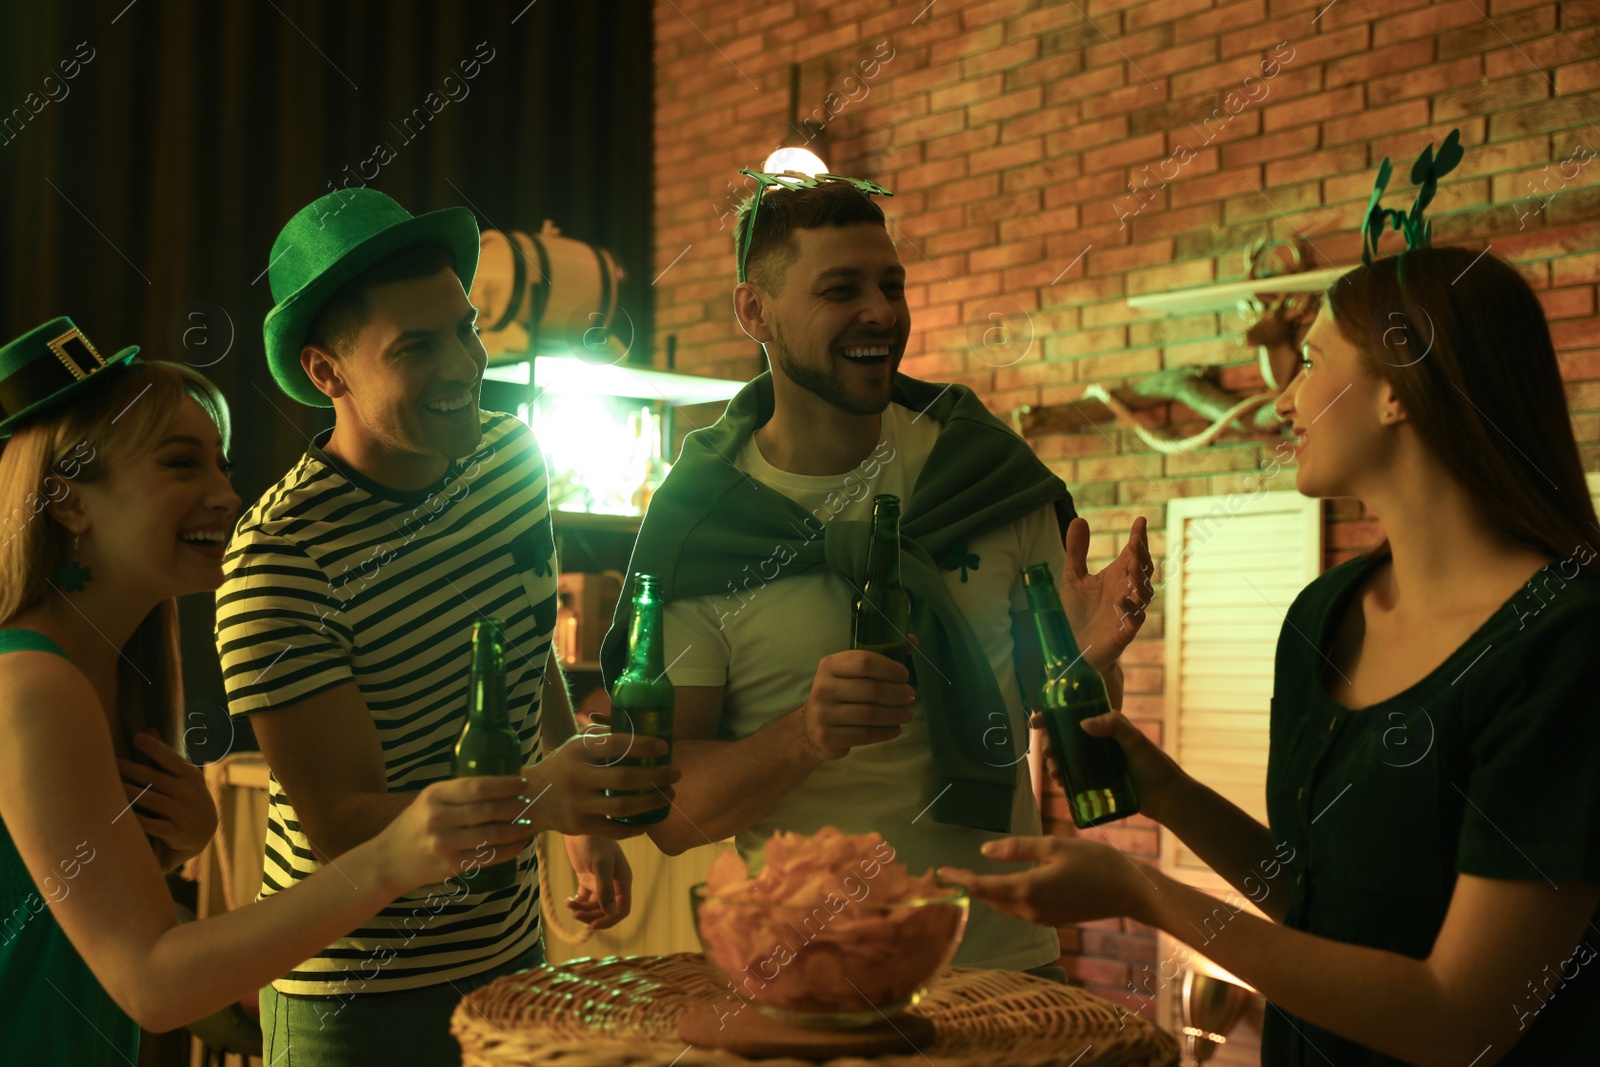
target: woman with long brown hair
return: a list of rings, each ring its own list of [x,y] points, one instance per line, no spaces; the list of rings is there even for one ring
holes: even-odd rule
[[[218,587],[223,550],[240,501],[228,482],[228,409],[214,385],[185,365],[134,361],[135,348],[104,360],[69,320],[61,317],[0,348],[0,538],[0,996],[0,1064],[117,1064],[136,1059],[139,1027],[168,1030],[250,995],[408,891],[491,862],[496,848],[519,852],[532,833],[518,776],[453,780],[431,785],[385,830],[285,893],[221,916],[181,925],[161,873],[204,846],[217,820],[198,773],[175,752],[175,715],[181,703],[174,597]]]
[[[1600,1060],[1600,966],[1590,966],[1600,942],[1600,714],[1600,538],[1545,316],[1533,291],[1516,269],[1491,255],[1424,246],[1347,272],[1331,288],[1304,342],[1302,366],[1276,404],[1296,433],[1297,489],[1313,497],[1356,497],[1381,518],[1387,539],[1374,550],[1328,571],[1304,590],[1289,611],[1278,643],[1267,777],[1268,827],[1189,776],[1117,712],[1084,722],[1087,732],[1119,741],[1137,780],[1143,807],[1262,910],[1266,920],[1200,893],[1089,839],[1004,839],[984,851],[1000,859],[1041,861],[1023,873],[989,877],[946,871],[996,908],[1055,926],[1127,914],[1194,947],[1265,994],[1264,1064],[1554,1064]]]

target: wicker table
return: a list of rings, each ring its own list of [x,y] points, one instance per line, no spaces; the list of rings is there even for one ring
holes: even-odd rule
[[[582,960],[503,977],[468,995],[453,1015],[452,1032],[462,1044],[464,1067],[723,1067],[759,1061],[767,1067],[814,1067],[809,1061],[790,1059],[752,1061],[725,1051],[689,1046],[676,1033],[679,1020],[688,1009],[728,996],[727,987],[700,953]],[[832,1067],[873,1064],[889,1067],[1120,1067],[1176,1067],[1180,1059],[1176,1039],[1141,1017],[1119,1012],[1112,1003],[1084,991],[1017,972],[957,967],[943,973],[914,1011],[932,1020],[938,1039],[922,1053],[830,1060]]]

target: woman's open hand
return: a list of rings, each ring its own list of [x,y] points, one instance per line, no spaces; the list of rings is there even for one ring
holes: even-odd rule
[[[1139,904],[1156,891],[1149,872],[1110,846],[1080,838],[1046,837],[1011,837],[988,842],[981,848],[985,856],[1007,862],[1038,862],[1029,869],[1004,875],[978,875],[969,870],[942,867],[937,870],[939,878],[964,887],[973,898],[1012,916],[1051,927],[1063,927],[1079,922],[1143,912]]]

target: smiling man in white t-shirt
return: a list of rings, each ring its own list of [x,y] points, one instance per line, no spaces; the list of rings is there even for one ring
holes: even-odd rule
[[[774,190],[744,212],[759,211],[733,302],[742,329],[765,347],[772,369],[741,391],[715,426],[692,434],[645,520],[630,571],[663,578],[667,672],[677,691],[675,759],[683,771],[672,812],[650,835],[669,854],[731,836],[753,861],[775,830],[810,833],[830,824],[848,833],[879,832],[915,875],[941,865],[1001,870],[978,852],[981,843],[1005,834],[1038,834],[1041,825],[1026,766],[1026,714],[1017,675],[1028,676],[1031,647],[1013,640],[1027,607],[1020,576],[1025,566],[1044,560],[1064,582],[1064,600],[1077,637],[1121,704],[1118,657],[1138,628],[1149,591],[1135,591],[1150,562],[1141,519],[1117,561],[1096,576],[1085,573],[1088,524],[1076,520],[1066,488],[967,388],[922,383],[895,373],[910,331],[904,272],[876,203],[851,183],[827,181],[808,188]],[[905,504],[902,574],[912,598],[918,692],[899,663],[874,653],[851,651],[851,614],[873,495],[895,493]],[[956,964],[1059,973],[1054,933],[975,904]],[[611,681],[625,651],[628,606],[624,600],[601,657]]]

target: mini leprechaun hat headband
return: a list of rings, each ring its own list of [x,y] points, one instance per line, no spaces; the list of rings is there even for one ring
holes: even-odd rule
[[[1464,151],[1459,141],[1459,129],[1453,129],[1442,143],[1435,157],[1432,142],[1420,154],[1410,170],[1410,181],[1420,188],[1409,214],[1377,206],[1393,171],[1387,155],[1381,163],[1363,221],[1364,239],[1363,264],[1370,267],[1377,252],[1378,242],[1388,224],[1404,234],[1408,250],[1431,245],[1431,220],[1424,220],[1423,212],[1435,195],[1438,180],[1455,168],[1463,157]]]
[[[846,182],[867,196],[875,195],[894,196],[892,192],[869,180],[826,173],[810,175],[791,170],[778,174],[742,169],[738,173],[754,178],[757,183],[744,225],[738,248],[737,282],[747,282],[747,262],[750,246],[754,236],[762,195],[769,186],[776,186],[791,190],[814,187],[829,182]]]

